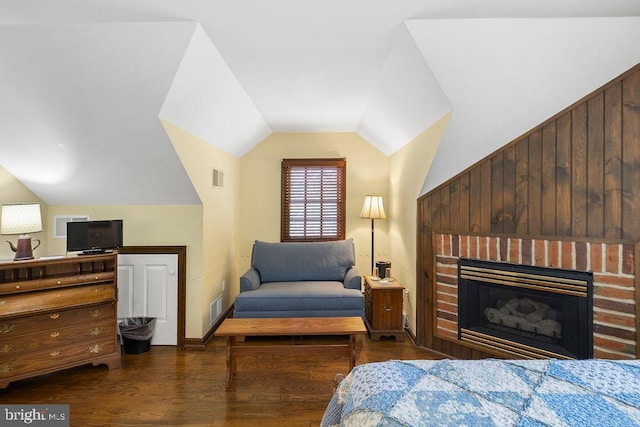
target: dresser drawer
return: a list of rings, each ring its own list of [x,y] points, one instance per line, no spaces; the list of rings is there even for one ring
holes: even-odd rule
[[[34,333],[46,330],[69,327],[84,323],[97,322],[108,320],[114,321],[116,314],[116,304],[110,301],[109,303],[73,309],[55,311],[44,314],[40,314],[14,319],[0,320],[0,342],[8,339],[12,339],[17,336]]]
[[[68,308],[81,305],[86,305],[98,303],[104,301],[116,301],[116,291],[115,284],[111,283],[101,284],[80,286],[31,292],[15,295],[10,295],[3,297],[0,301],[0,317],[23,315],[45,310],[54,310]]]
[[[35,279],[33,280],[26,280],[7,283],[0,283],[0,294],[8,294],[36,290],[40,287],[40,279]]]
[[[65,276],[56,276],[44,278],[40,280],[40,288],[48,288],[60,286],[74,285],[79,283],[79,279],[77,275],[69,275]]]
[[[84,361],[88,363],[103,355],[108,355],[116,352],[116,342],[115,337],[109,337],[72,345],[40,350],[36,352],[29,353],[28,356],[15,358],[12,360],[0,362],[0,380],[14,377],[18,377],[26,373],[36,374],[39,372],[46,372],[53,368],[58,368],[63,369],[67,366],[76,366],[80,364]]]
[[[65,328],[57,328],[27,335],[18,336],[13,338],[0,339],[0,364],[4,362],[8,362],[23,354],[37,351],[44,348],[51,349],[66,346],[80,342],[88,342],[101,339],[108,337],[115,340],[116,332],[116,323],[110,320],[98,323],[87,323]]]
[[[106,271],[102,272],[90,273],[80,274],[79,279],[80,282],[85,283],[113,281],[115,277],[115,271]]]

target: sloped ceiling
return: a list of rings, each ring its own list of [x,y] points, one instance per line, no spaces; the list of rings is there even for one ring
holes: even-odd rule
[[[630,18],[570,18],[443,20],[431,21],[426,25],[421,21],[407,23],[442,88],[452,105],[452,117],[423,187],[423,193],[433,188],[608,82],[640,62],[640,45],[634,41],[640,39],[640,17]],[[437,47],[429,41],[434,39],[442,40]]]
[[[0,73],[0,163],[48,204],[137,204],[148,193],[153,204],[187,204],[199,201],[158,119],[159,112],[195,27],[193,22],[168,23],[124,23],[0,26],[0,50],[3,64]]]
[[[236,155],[242,155],[255,144],[268,136],[271,130],[218,51],[208,38],[199,23],[194,34],[160,112],[160,117],[167,120]]]
[[[159,116],[240,157],[272,132],[356,131],[386,154],[391,154],[452,109],[452,119],[426,181],[425,191],[526,130],[638,62],[639,1],[631,0],[596,1],[592,0],[542,0],[525,5],[506,0],[488,0],[480,4],[473,0],[338,1],[304,2],[285,0],[185,1],[159,0],[67,0],[63,3],[40,0],[0,0],[0,164],[49,204],[191,204],[200,203],[159,121]]]

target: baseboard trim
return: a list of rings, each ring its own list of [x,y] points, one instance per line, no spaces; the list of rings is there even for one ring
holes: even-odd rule
[[[197,348],[204,349],[203,339],[193,338],[186,338],[184,342],[184,347],[182,348],[188,349]]]
[[[408,327],[405,327],[404,329],[406,334],[410,339],[413,343],[415,346],[416,344],[416,337]]]
[[[425,350],[429,352],[434,354],[434,355],[444,359],[450,359],[454,358],[450,355],[436,351],[427,347],[419,346],[416,343],[416,337],[409,328],[405,328],[405,331],[407,335],[412,342],[414,346],[418,347],[423,350]]]

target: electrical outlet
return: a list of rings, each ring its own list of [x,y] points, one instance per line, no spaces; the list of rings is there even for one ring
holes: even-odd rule
[[[227,281],[223,280],[221,286],[222,291],[224,292],[226,288],[226,282]]]

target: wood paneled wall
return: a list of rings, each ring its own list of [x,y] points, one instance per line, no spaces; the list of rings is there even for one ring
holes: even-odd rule
[[[433,291],[435,270],[432,241],[432,232],[448,232],[456,234],[503,235],[523,237],[538,237],[571,236],[579,238],[618,239],[634,243],[640,240],[640,63],[630,70],[423,196],[418,201],[417,344],[460,358],[477,358],[485,355],[434,336],[433,329]]]

